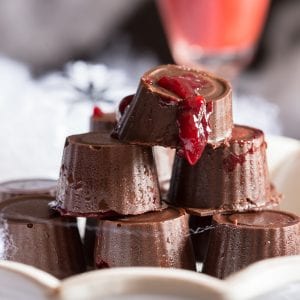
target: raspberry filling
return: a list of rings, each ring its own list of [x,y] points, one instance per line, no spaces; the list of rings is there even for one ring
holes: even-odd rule
[[[183,100],[179,102],[179,106],[177,118],[177,124],[179,128],[180,149],[177,154],[184,156],[191,165],[195,165],[200,158],[208,141],[208,135],[211,130],[209,124],[209,118],[213,108],[211,101],[207,103],[203,96],[199,95],[199,90],[209,83],[202,78],[196,77],[192,74],[186,74],[179,76],[164,76],[159,79],[157,83],[160,86],[174,93]]]
[[[123,115],[126,109],[131,103],[133,99],[133,97],[136,95],[131,95],[124,97],[120,102],[119,107],[119,111],[121,115]]]

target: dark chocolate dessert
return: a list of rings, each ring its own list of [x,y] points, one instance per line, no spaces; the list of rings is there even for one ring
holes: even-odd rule
[[[174,163],[170,189],[168,197],[168,201],[173,205],[186,208],[189,213],[197,215],[210,215],[217,212],[225,212],[255,210],[260,210],[263,208],[277,206],[280,199],[280,197],[270,183],[266,158],[266,145],[263,132],[257,129],[244,126],[236,125],[233,130],[232,137],[228,142],[215,149],[212,145],[207,145],[201,158],[195,166],[190,166],[185,159],[177,155]]]
[[[231,87],[228,82],[203,71],[196,70],[181,66],[173,65],[162,65],[151,70],[145,73],[141,79],[137,92],[132,100],[130,106],[119,122],[115,129],[114,136],[125,142],[136,144],[155,145],[170,147],[180,148],[182,153],[192,165],[199,159],[207,142],[217,146],[223,141],[230,137],[232,128],[232,116]]]
[[[157,175],[151,147],[123,144],[112,138],[106,132],[98,132],[71,136],[67,138],[64,151],[58,184],[56,208],[64,215],[83,216],[133,215],[162,209],[159,190]]]
[[[1,259],[19,262],[33,266],[43,270],[61,279],[85,271],[85,265],[83,251],[81,242],[77,227],[76,219],[72,218],[61,218],[58,213],[49,208],[49,202],[54,200],[52,197],[44,196],[30,196],[11,199],[5,201],[0,204],[1,223],[1,241],[3,246]]]
[[[57,185],[57,180],[47,179],[33,178],[31,179],[21,179],[8,181],[0,183],[0,202],[10,198],[26,195],[46,195],[55,196]]]
[[[135,95],[133,94],[131,95],[129,95],[123,98],[120,102],[118,108],[118,121],[120,117],[121,119],[121,117],[129,108]]]
[[[93,113],[90,119],[90,131],[92,132],[96,132],[104,130],[108,130],[112,131],[116,123],[116,114],[114,113],[106,113],[102,112],[100,108],[96,106],[95,106],[93,110]]]
[[[210,236],[208,251],[203,268],[203,272],[212,276],[223,278],[257,261],[268,258],[279,256],[296,255],[300,255],[300,221],[299,217],[290,213],[279,211],[272,211],[268,211],[257,212],[237,213],[229,215],[217,215],[213,216],[213,221],[214,229],[211,231]]]
[[[181,268],[195,270],[195,261],[191,242],[189,232],[187,216],[183,209],[167,208],[162,211],[146,213],[138,216],[133,216],[115,220],[100,220],[96,239],[95,256],[95,263],[98,268],[134,266],[153,266],[162,267]]]

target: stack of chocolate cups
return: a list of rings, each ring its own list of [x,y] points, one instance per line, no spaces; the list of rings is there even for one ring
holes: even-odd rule
[[[281,255],[299,254],[299,218],[291,214],[270,210],[278,205],[280,196],[270,182],[266,159],[266,145],[262,130],[232,124],[232,90],[228,82],[211,74],[201,71],[174,65],[163,65],[146,72],[142,77],[135,95],[124,98],[119,107],[120,118],[110,135],[111,125],[101,124],[101,116],[93,117],[90,124],[93,132],[68,137],[65,144],[56,199],[56,208],[64,216],[87,217],[88,229],[92,226],[94,230],[87,230],[85,242],[90,262],[98,268],[129,266],[153,266],[195,269],[195,253],[198,261],[204,261],[204,272],[221,278],[259,259]],[[169,192],[166,200],[169,206],[162,202],[153,150],[157,146],[177,149]],[[211,228],[209,237],[201,234],[199,227]],[[194,243],[194,251],[191,245],[191,235]],[[187,227],[189,216],[191,228]],[[274,242],[280,237],[280,244]]]
[[[105,123],[102,128],[98,117],[96,128],[92,119],[90,133],[71,136],[66,139],[58,184],[55,208],[64,216],[87,217],[87,227],[85,241],[88,263],[94,267],[99,268],[131,266],[151,266],[181,268],[195,270],[195,263],[192,245],[189,235],[189,230],[187,214],[184,210],[175,208],[168,208],[161,200],[156,168],[151,147],[144,145],[126,144],[110,136],[111,132]]]
[[[300,254],[299,233],[299,217],[288,213],[269,210],[277,207],[281,198],[270,181],[266,157],[266,144],[263,132],[258,129],[233,124],[232,111],[232,90],[230,84],[223,79],[201,71],[174,65],[156,67],[143,75],[136,94],[115,128],[114,135],[124,142],[137,144],[177,148],[167,202],[175,207],[184,208],[190,215],[191,232],[197,261],[204,262],[204,273],[223,278],[255,261],[268,257]]]

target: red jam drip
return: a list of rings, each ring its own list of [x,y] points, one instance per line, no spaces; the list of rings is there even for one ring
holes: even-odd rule
[[[238,155],[236,154],[231,153],[230,155],[223,160],[223,165],[226,171],[228,172],[232,172],[236,168],[238,164],[241,165],[245,163],[246,161],[246,155],[251,154],[255,154],[253,153],[257,150],[252,146],[246,152]]]
[[[104,114],[102,110],[97,106],[94,106],[93,111],[93,115],[91,116],[95,118],[99,117],[99,118],[103,116]]]
[[[190,165],[195,165],[201,156],[207,143],[208,135],[211,130],[209,124],[209,118],[213,108],[212,102],[206,103],[206,100],[201,96],[197,94],[197,90],[202,88],[209,83],[206,80],[196,77],[192,74],[187,74],[180,76],[164,76],[159,79],[157,83],[160,86],[174,93],[184,100],[179,102],[179,108],[177,118],[177,123],[179,127],[179,136],[181,149],[177,152],[186,158]]]
[[[133,99],[134,95],[130,95],[125,97],[121,100],[121,101],[119,105],[119,111],[121,115],[123,115],[127,107],[129,106]]]

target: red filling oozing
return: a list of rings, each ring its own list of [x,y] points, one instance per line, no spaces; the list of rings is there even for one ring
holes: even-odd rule
[[[103,116],[104,114],[102,110],[97,106],[94,106],[93,111],[93,115],[91,116],[95,117],[99,117],[99,118]]]
[[[119,105],[119,111],[121,115],[123,115],[127,107],[129,106],[133,99],[134,95],[130,95],[125,97],[121,100],[121,101]]]
[[[179,107],[177,119],[177,123],[179,127],[179,136],[181,148],[178,153],[184,156],[191,165],[195,165],[201,156],[207,143],[208,135],[210,131],[209,121],[209,117],[213,109],[212,102],[207,103],[203,96],[197,95],[197,91],[209,83],[206,80],[196,77],[192,74],[187,74],[179,76],[164,76],[159,79],[157,83],[160,86],[174,93],[184,100],[179,102]]]

